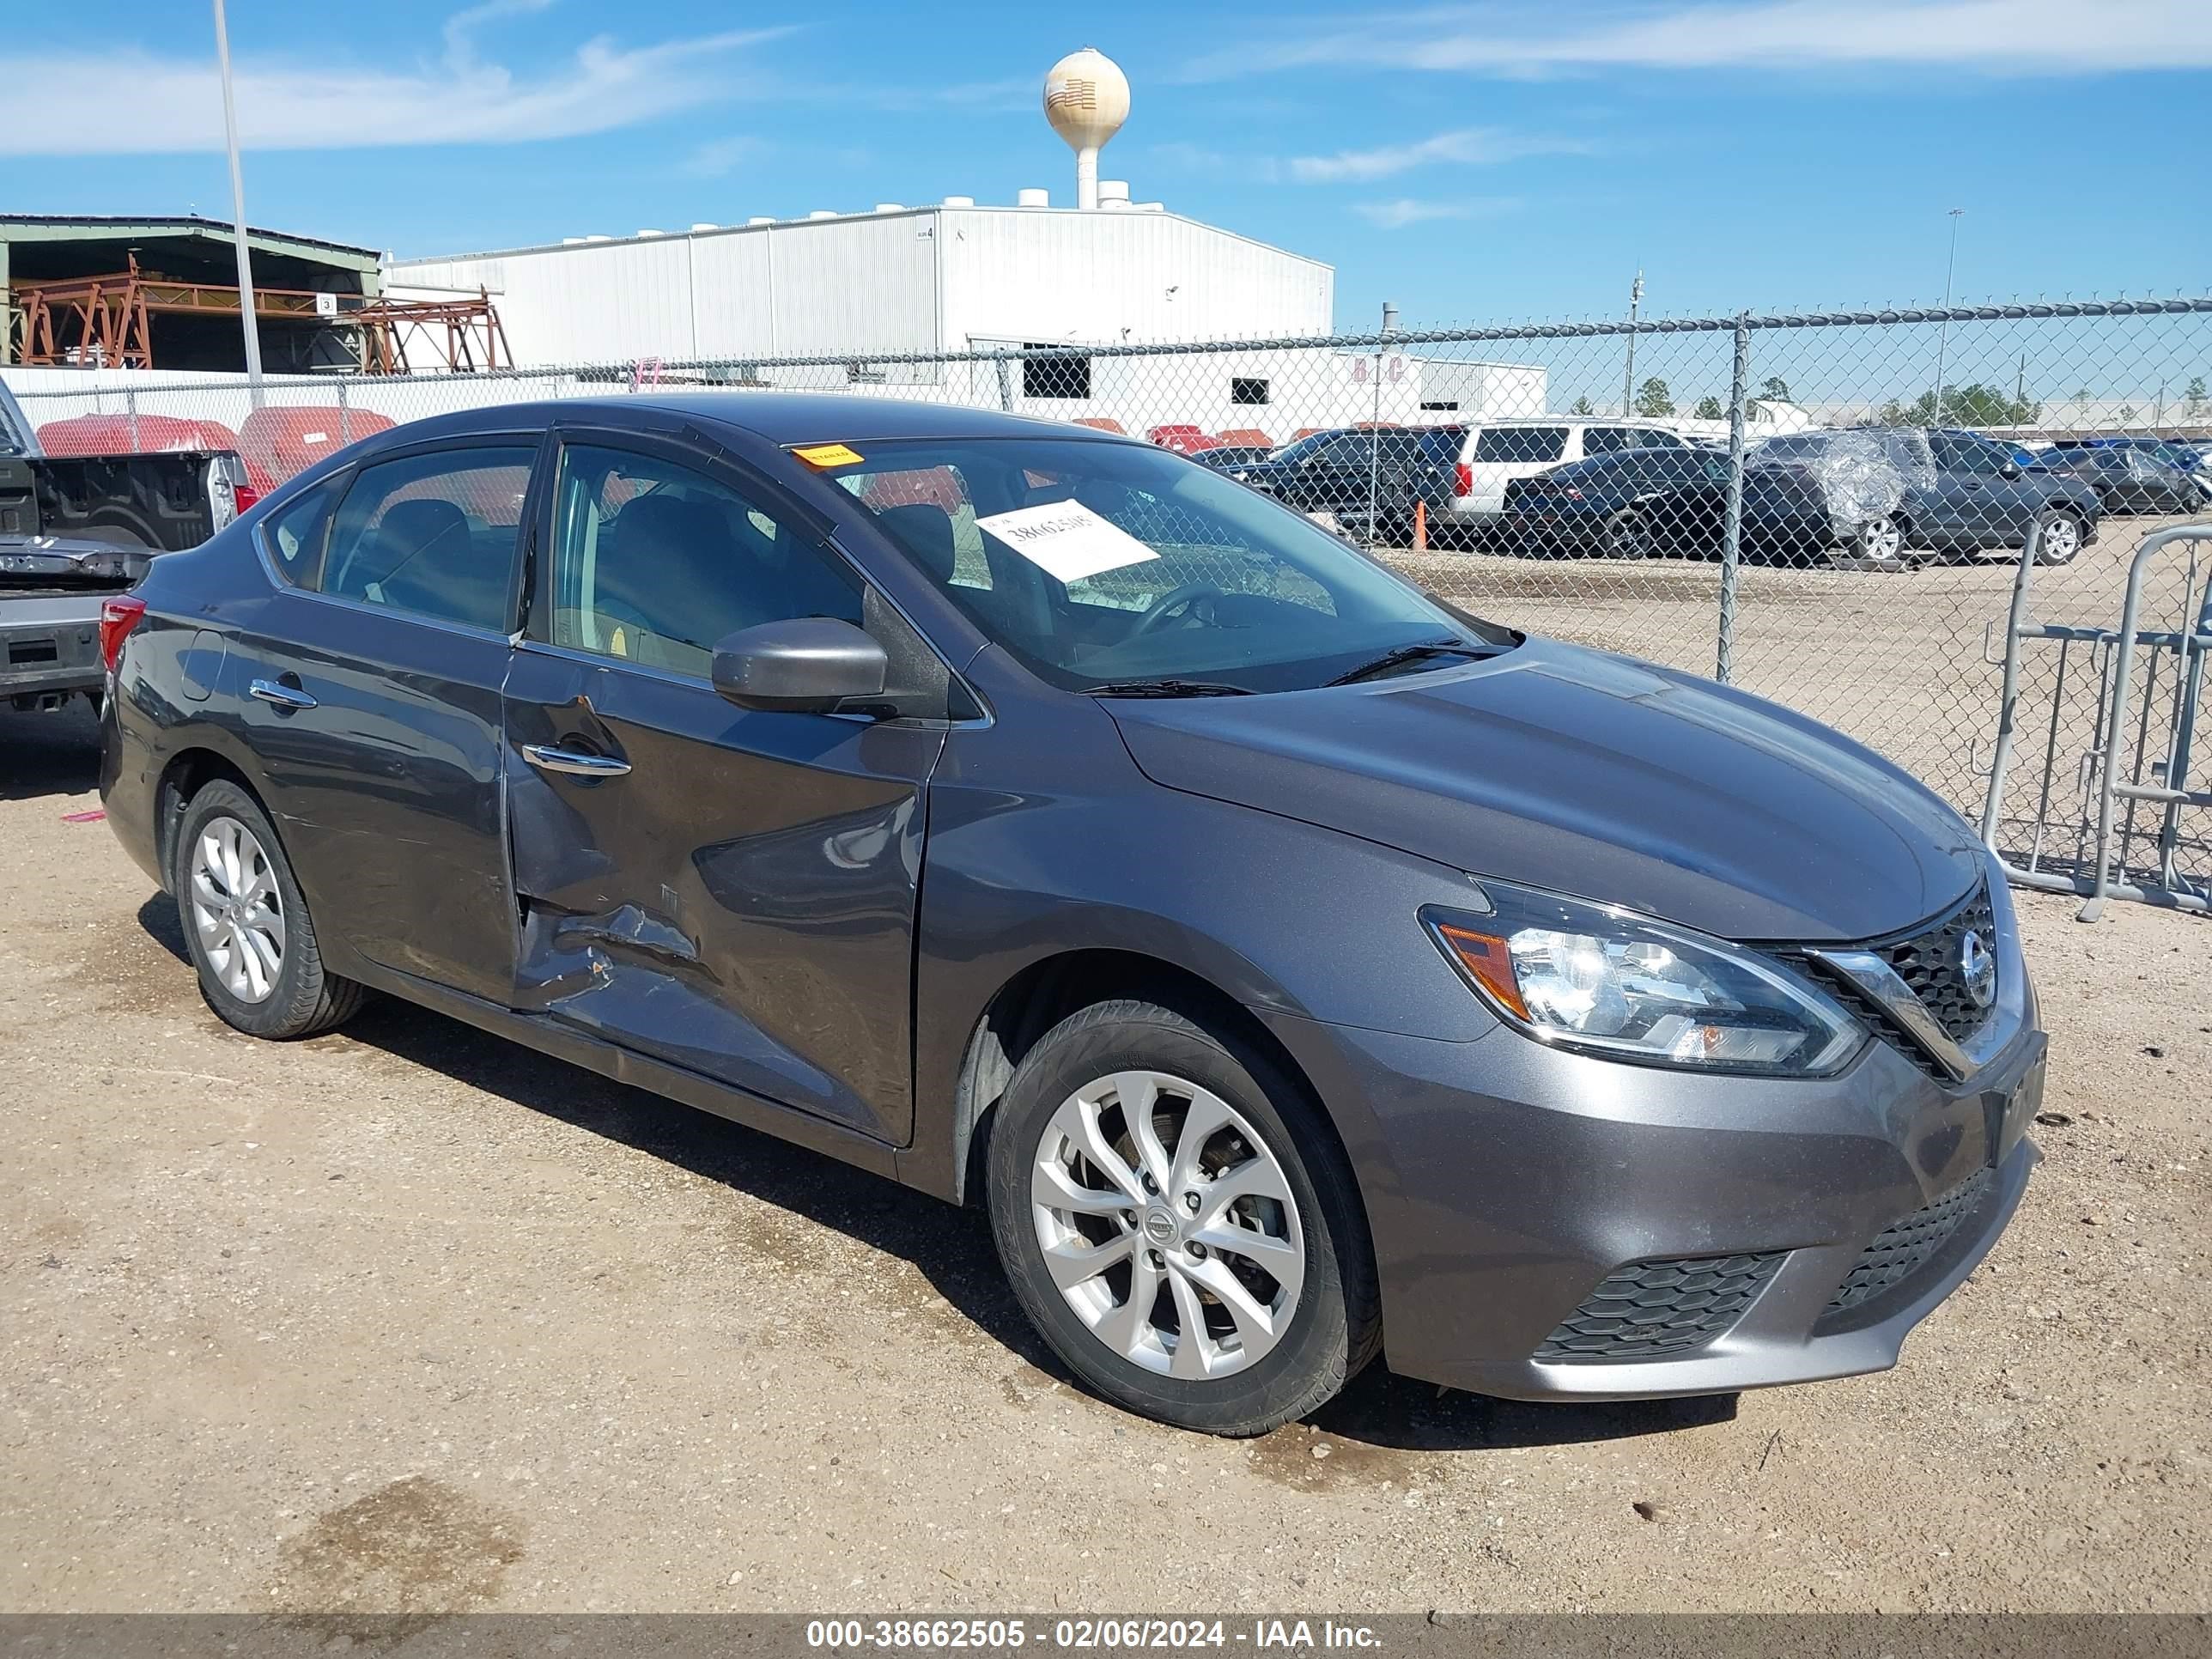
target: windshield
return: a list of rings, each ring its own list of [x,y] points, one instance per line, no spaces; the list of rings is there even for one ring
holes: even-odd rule
[[[1333,430],[1310,434],[1279,447],[1271,453],[1269,459],[1277,461],[1291,461],[1300,459],[1321,448],[1337,435]]]
[[[1208,470],[1148,445],[1020,437],[879,442],[832,475],[984,633],[1048,683],[1073,690],[1163,681],[1254,692],[1314,688],[1407,646],[1428,645],[1492,652],[1515,636],[1443,609],[1297,513]]]

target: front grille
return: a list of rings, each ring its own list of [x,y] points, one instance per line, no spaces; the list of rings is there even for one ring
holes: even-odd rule
[[[1592,1364],[1651,1359],[1703,1346],[1730,1328],[1761,1288],[1773,1277],[1788,1252],[1638,1261],[1616,1269],[1540,1345],[1534,1356],[1539,1362]]]
[[[1996,949],[1994,914],[1985,884],[1944,916],[1910,933],[1857,946],[1885,960],[1954,1042],[1966,1042],[1988,1018],[1990,1010],[1977,1006],[1966,988],[1959,953],[1966,933],[1978,932],[1985,949]],[[1817,980],[1869,1028],[1881,1033],[1922,1072],[1949,1087],[1957,1081],[1905,1027],[1849,977],[1811,955],[1791,957],[1792,964]]]
[[[1994,1172],[1986,1165],[1922,1209],[1886,1228],[1866,1247],[1823,1312],[1824,1321],[1853,1310],[1911,1279],[1936,1255],[1960,1226],[1978,1209],[1994,1179]]]
[[[1869,947],[1887,960],[1954,1041],[1961,1042],[1972,1036],[1987,1017],[1988,1009],[1977,1006],[1966,988],[1960,964],[1960,943],[1968,932],[1978,933],[1984,948],[1995,948],[1995,928],[1992,908],[1985,884],[1977,888],[1972,898],[1935,925],[1908,938]]]

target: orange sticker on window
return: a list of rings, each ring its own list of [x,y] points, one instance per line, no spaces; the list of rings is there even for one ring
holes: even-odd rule
[[[864,458],[843,443],[831,443],[794,447],[791,452],[796,458],[815,467],[826,469],[858,463]]]

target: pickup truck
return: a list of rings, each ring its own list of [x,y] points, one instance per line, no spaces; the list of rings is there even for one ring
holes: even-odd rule
[[[0,703],[20,709],[58,709],[76,695],[100,699],[106,672],[99,645],[102,603],[137,585],[155,556],[199,544],[254,501],[243,463],[234,451],[206,449],[63,457],[46,456],[13,394],[0,384]]]

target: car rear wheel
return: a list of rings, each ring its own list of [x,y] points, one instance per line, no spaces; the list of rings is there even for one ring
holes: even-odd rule
[[[273,1039],[301,1038],[334,1028],[356,1012],[366,996],[363,987],[324,971],[313,921],[273,827],[258,803],[235,783],[217,780],[196,793],[185,809],[174,846],[172,880],[187,947],[208,1006],[228,1024],[251,1035]]]
[[[1018,1299],[1045,1340],[1086,1385],[1124,1408],[1182,1427],[1234,1437],[1262,1433],[1319,1407],[1371,1358],[1380,1346],[1379,1294],[1364,1220],[1352,1175],[1316,1108],[1265,1055],[1159,1006],[1116,1000],[1079,1011],[1047,1032],[1014,1071],[989,1136],[988,1196],[994,1240]]]
[[[2085,526],[2079,515],[2063,508],[2045,510],[2038,519],[2039,538],[2035,562],[2040,566],[2051,567],[2067,565],[2078,555],[2086,541]]]
[[[1832,552],[1832,562],[1844,568],[1902,570],[1910,563],[1905,556],[1906,531],[1904,521],[1894,514],[1862,524],[1849,543]]]
[[[1616,514],[1607,522],[1604,543],[1607,556],[1617,559],[1644,559],[1652,556],[1652,528],[1641,513],[1630,509]]]

